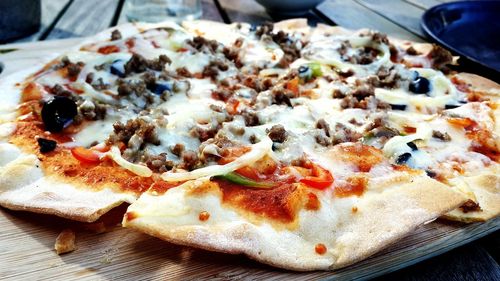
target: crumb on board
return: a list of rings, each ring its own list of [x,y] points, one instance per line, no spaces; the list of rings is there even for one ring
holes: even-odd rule
[[[75,232],[71,229],[65,229],[57,236],[54,247],[56,252],[58,255],[74,251],[76,249],[75,238]]]

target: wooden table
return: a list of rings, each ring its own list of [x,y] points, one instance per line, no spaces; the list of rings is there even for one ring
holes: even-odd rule
[[[427,41],[419,25],[420,18],[427,8],[449,0],[351,0],[347,1],[335,0],[327,0],[305,15],[313,25],[319,22],[330,24],[337,24],[351,29],[366,28],[376,29],[393,36],[416,41]],[[16,40],[14,48],[30,46],[22,43],[88,36],[101,30],[127,21],[124,9],[125,0],[42,0],[42,26],[38,32],[28,37]],[[500,250],[500,236],[498,231],[477,241],[455,249],[449,252],[379,278],[381,280],[500,280],[499,254]],[[238,21],[257,23],[280,20],[280,16],[267,14],[263,7],[251,0],[202,0],[203,18],[228,23]],[[17,220],[15,225],[22,229],[36,226],[37,231],[46,239],[39,238],[42,243],[47,243],[57,231],[36,224],[48,220],[43,216],[34,218],[28,215],[0,209],[1,218],[8,221]],[[251,279],[259,277],[238,274],[221,276],[214,274],[213,279],[223,280],[236,278]],[[158,241],[139,237],[138,247],[157,247]],[[177,255],[181,263],[190,252],[174,246],[175,252],[170,257]],[[17,278],[13,270],[0,269],[0,279],[4,277]],[[0,228],[0,239],[9,239],[7,230]],[[0,264],[12,257],[2,254],[0,247]],[[197,259],[210,258],[211,254],[203,251]],[[229,261],[231,257],[217,254],[213,254],[223,261]],[[26,257],[26,263],[35,262],[32,257]],[[71,264],[71,255],[64,259]],[[37,277],[36,272],[26,276]],[[55,223],[60,227],[65,221]],[[44,45],[49,46],[54,43],[48,42]],[[23,67],[21,60],[17,67]],[[130,234],[130,238],[139,234]],[[71,44],[71,39],[65,44]],[[104,258],[109,254],[104,252]],[[118,238],[125,239],[123,235]]]

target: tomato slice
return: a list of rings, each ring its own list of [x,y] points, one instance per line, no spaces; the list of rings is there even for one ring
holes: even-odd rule
[[[78,160],[85,163],[94,164],[100,163],[101,161],[99,154],[95,151],[91,149],[87,149],[83,147],[75,147],[71,149],[71,151],[72,155]]]
[[[451,117],[446,119],[450,124],[460,127],[462,127],[467,130],[469,130],[476,126],[477,124],[475,121],[469,118],[457,118]]]
[[[103,54],[109,54],[113,53],[120,52],[120,48],[118,46],[112,45],[107,45],[109,46],[104,46],[99,48],[98,51],[98,53]]]
[[[286,86],[286,89],[292,91],[295,96],[298,96],[299,94],[299,78],[297,77],[287,82],[285,86]]]
[[[324,189],[332,185],[334,181],[334,179],[331,173],[327,170],[317,165],[313,164],[312,163],[311,173],[312,174],[301,179],[300,178],[300,182],[305,184],[310,187],[318,189]]]

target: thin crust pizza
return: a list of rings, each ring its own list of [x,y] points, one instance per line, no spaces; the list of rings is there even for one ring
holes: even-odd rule
[[[99,34],[48,63],[3,79],[0,86],[3,103],[0,107],[0,205],[10,209],[50,214],[90,223],[111,209],[124,203],[131,204],[123,217],[123,225],[175,243],[234,254],[242,253],[261,262],[293,270],[329,270],[343,267],[365,258],[410,233],[417,227],[438,217],[466,222],[487,220],[500,214],[499,133],[498,84],[476,75],[453,72],[450,68],[457,59],[439,46],[397,40],[371,30],[353,31],[322,25],[312,28],[302,18],[258,26],[240,23],[230,25],[205,21],[185,22],[182,27],[171,23],[151,24],[127,24]]]

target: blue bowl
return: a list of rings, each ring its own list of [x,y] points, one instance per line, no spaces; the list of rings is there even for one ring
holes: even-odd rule
[[[325,0],[255,0],[259,3],[266,8],[267,12],[271,14],[293,16],[298,16],[306,14],[309,10],[315,7],[320,3]]]
[[[41,7],[40,0],[0,0],[0,43],[4,43],[21,37],[27,36],[39,30],[41,21]]]
[[[426,11],[423,15],[421,25],[425,33],[433,39],[461,56],[465,57],[474,62],[492,70],[500,72],[500,1],[463,1],[443,4],[434,7]]]

